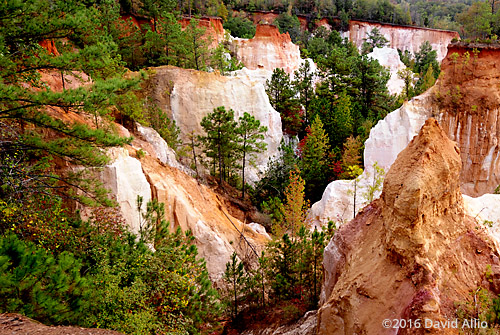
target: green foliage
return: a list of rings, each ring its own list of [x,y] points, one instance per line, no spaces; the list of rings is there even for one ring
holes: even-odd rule
[[[371,184],[367,184],[366,190],[363,194],[364,199],[369,203],[373,201],[376,193],[382,191],[383,182],[385,175],[385,170],[381,167],[380,167],[376,161],[372,166],[373,170],[373,175],[371,176],[372,180]],[[370,174],[366,172],[366,178],[368,179],[370,178]]]
[[[349,177],[353,179],[353,189],[349,190],[348,193],[349,194],[353,196],[353,218],[355,218],[356,214],[356,208],[358,192],[359,182],[360,182],[363,171],[358,165],[351,165],[347,167],[347,173]]]
[[[486,322],[486,328],[480,327],[478,329],[472,330],[471,334],[497,334],[499,328],[498,324],[500,315],[497,313],[499,309],[499,299],[494,297],[494,295],[488,290],[479,286],[474,291],[469,292],[470,298],[465,301],[454,302],[456,308],[455,313],[458,320],[458,324],[461,325],[465,322],[469,322],[473,319],[479,324],[484,325]],[[463,327],[466,328],[473,328],[471,327]]]
[[[224,44],[226,42],[221,42],[212,52],[210,60],[210,63],[213,68],[219,70],[220,74],[225,75],[229,72],[238,70],[243,68],[243,65],[235,58],[230,56],[229,51]]]
[[[382,35],[378,29],[379,28],[373,28],[368,34],[366,38],[362,40],[364,41],[362,45],[362,52],[361,52],[363,55],[372,52],[375,47],[380,48],[382,48],[388,44],[388,40]]]
[[[310,105],[312,100],[314,96],[314,87],[313,83],[316,75],[311,69],[311,65],[309,61],[305,61],[294,74],[294,79],[293,84],[298,92],[299,94],[299,101],[304,109],[304,122],[307,124],[309,121],[309,117],[308,113],[310,110]]]
[[[433,50],[429,42],[425,41],[420,47],[419,51],[415,55],[415,72],[420,74],[420,76],[424,76],[430,66],[432,65],[434,78],[437,79],[439,75],[440,71],[440,66],[437,60],[437,51]]]
[[[491,34],[492,10],[489,3],[486,1],[479,1],[474,3],[465,11],[457,16],[457,21],[463,26],[465,33],[466,37],[477,38],[484,38]]]
[[[244,267],[242,262],[238,261],[236,253],[232,253],[230,261],[226,265],[226,269],[224,275],[224,280],[227,284],[229,288],[227,293],[228,295],[227,299],[232,301],[229,303],[233,305],[232,312],[232,316],[234,320],[238,314],[238,298],[242,293],[245,277]]]
[[[277,68],[273,72],[271,79],[266,81],[266,93],[268,94],[270,102],[274,109],[280,114],[282,121],[282,127],[284,131],[289,134],[294,135],[300,131],[302,124],[302,112],[299,101],[295,97],[297,93],[296,89],[292,84],[290,77],[283,69]]]
[[[253,165],[253,159],[257,153],[265,152],[268,143],[263,142],[264,138],[264,134],[268,128],[264,126],[260,126],[260,121],[253,116],[245,112],[243,116],[239,118],[239,123],[236,132],[239,137],[239,142],[238,150],[241,151],[242,163],[242,198],[245,199],[245,168],[248,159],[251,165]]]
[[[301,142],[301,157],[302,175],[306,183],[305,191],[306,197],[312,201],[315,201],[319,200],[328,180],[328,176],[327,175],[329,171],[328,160],[330,149],[328,138],[323,127],[323,123],[317,114],[310,127],[307,128],[307,134]]]
[[[296,15],[290,15],[286,13],[282,13],[275,19],[274,23],[279,29],[280,33],[284,33],[288,32],[293,43],[295,43],[298,39],[300,35],[300,22]]]
[[[275,222],[278,224],[273,227],[273,233],[279,237],[285,234],[290,234],[291,238],[295,238],[301,226],[307,226],[306,221],[307,212],[310,206],[308,200],[306,200],[304,192],[305,188],[305,182],[300,175],[300,170],[296,167],[290,171],[288,185],[285,190],[285,198],[282,211],[283,215],[283,222]]]
[[[210,38],[206,37],[204,28],[199,27],[199,20],[195,19],[191,19],[188,26],[184,31],[184,38],[187,42],[186,43],[185,56],[184,54],[185,62],[184,67],[191,68],[198,70],[206,70],[206,63],[208,59],[209,55],[208,45],[211,43]]]
[[[144,65],[150,66],[167,65],[180,65],[187,51],[186,34],[182,31],[181,26],[177,21],[177,18],[171,13],[164,12],[161,17],[158,16],[154,21],[157,26],[157,29],[153,29],[149,28],[144,36],[144,42],[141,47],[142,53],[146,61]]]
[[[167,142],[168,146],[179,154],[183,154],[182,147],[182,142],[180,138],[180,128],[176,124],[175,120],[170,119],[165,111],[161,109],[158,105],[150,100],[147,100],[144,109],[141,119],[145,120],[142,122],[136,118],[135,121],[140,122],[151,127],[158,132],[159,135]]]
[[[20,188],[28,185],[23,181],[30,180],[30,188],[33,184],[52,186],[56,181],[63,180],[69,185],[73,185],[83,190],[77,197],[87,196],[82,201],[93,199],[104,202],[104,197],[96,197],[104,192],[81,173],[60,177],[46,173],[52,157],[58,157],[71,163],[86,166],[101,166],[107,163],[107,157],[99,148],[124,144],[131,140],[116,136],[106,122],[116,97],[137,84],[137,80],[123,79],[123,71],[116,46],[99,26],[99,12],[94,8],[88,8],[75,1],[50,3],[46,1],[7,1],[0,19],[0,71],[0,107],[2,159],[8,161],[19,152],[24,153],[23,167],[30,167],[25,170],[16,172]],[[94,121],[94,128],[54,118],[45,112],[50,108],[57,112],[70,111],[91,115]],[[59,74],[62,82],[62,89],[51,89],[44,82],[43,73]],[[83,72],[91,76],[92,83],[76,88],[68,88],[65,84],[69,77],[74,81],[86,81]],[[58,53],[50,53],[39,45],[56,38]],[[60,43],[60,38],[66,38],[65,43]],[[11,165],[11,171],[16,167]]]
[[[258,291],[265,288],[269,301],[288,301],[288,304],[299,301],[301,305],[305,305],[305,310],[317,308],[323,275],[322,271],[322,258],[324,248],[333,236],[336,228],[334,222],[329,222],[328,226],[319,231],[317,230],[311,231],[304,226],[299,227],[295,238],[290,238],[287,233],[268,243],[265,251],[259,259],[259,268],[254,271],[245,272],[247,285],[240,296],[241,300],[247,297],[243,292],[250,292],[258,286]],[[264,275],[264,281],[261,280],[260,274]]]
[[[17,312],[47,323],[77,323],[88,307],[90,302],[88,298],[90,293],[88,282],[80,276],[81,263],[70,253],[64,252],[57,256],[53,256],[45,250],[38,248],[30,242],[25,242],[12,234],[0,237],[0,312]]]
[[[284,199],[284,191],[288,184],[290,171],[299,163],[297,156],[295,155],[293,143],[286,144],[283,139],[280,145],[278,156],[269,160],[264,176],[260,179],[255,188],[255,195],[254,199],[260,202],[276,197],[280,199]]]
[[[182,233],[180,228],[170,233],[169,225],[163,218],[164,206],[154,201],[147,204],[147,211],[139,214],[145,222],[139,239],[130,234],[117,235],[107,229],[96,234],[91,226],[85,242],[86,249],[84,256],[90,270],[89,275],[93,284],[92,307],[85,317],[83,326],[113,329],[128,333],[147,333],[152,334],[161,331],[187,333],[198,333],[200,325],[210,320],[212,315],[218,314],[217,294],[211,287],[204,260],[197,258],[197,250],[193,243],[193,237],[190,232]],[[154,251],[148,248],[145,243],[154,245]]]
[[[219,181],[228,180],[235,167],[236,161],[239,157],[237,154],[238,144],[237,123],[234,119],[234,110],[226,111],[225,107],[221,106],[214,109],[213,113],[209,114],[202,119],[201,125],[207,136],[200,136],[199,139],[203,144],[204,148],[204,152],[207,157],[212,159],[212,174],[216,175],[216,164],[218,167]]]
[[[405,100],[409,100],[410,98],[414,96],[414,89],[415,75],[413,71],[409,68],[405,68],[397,71],[398,78],[403,80],[405,85],[402,94],[404,96]]]
[[[223,26],[225,30],[229,30],[232,36],[235,37],[250,39],[254,37],[256,31],[256,27],[254,26],[253,22],[246,18],[242,18],[237,16],[234,17],[230,17],[226,22],[225,21]]]

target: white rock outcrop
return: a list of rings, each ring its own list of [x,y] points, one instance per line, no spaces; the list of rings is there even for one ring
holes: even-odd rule
[[[246,112],[258,119],[262,126],[266,126],[268,130],[264,135],[268,150],[256,156],[256,166],[247,168],[247,180],[251,182],[259,179],[258,173],[264,170],[269,159],[277,154],[282,137],[281,119],[279,115],[270,104],[262,80],[266,73],[259,71],[255,73],[258,79],[254,79],[248,70],[234,76],[222,76],[217,73],[209,73],[172,67],[159,67],[150,80],[151,89],[148,93],[160,107],[165,109],[176,122],[181,131],[181,137],[187,144],[189,132],[193,132],[198,135],[205,134],[200,124],[204,116],[210,113],[219,106],[224,106],[226,110],[234,109],[236,120]]]
[[[475,218],[478,223],[487,226],[490,232],[495,238],[499,246],[500,244],[500,194],[486,194],[475,198],[465,195],[463,195],[465,209],[468,214],[474,218]]]
[[[380,65],[384,66],[388,69],[390,73],[390,77],[387,83],[387,87],[390,94],[399,94],[402,92],[405,85],[404,81],[398,77],[398,71],[403,70],[407,67],[401,62],[398,51],[395,49],[387,47],[382,48],[374,48],[373,52],[369,53],[367,56],[378,61]]]
[[[254,38],[250,39],[234,38],[230,46],[231,51],[236,54],[236,58],[240,61],[249,69],[263,69],[272,71],[276,68],[281,68],[291,74],[298,69],[302,61],[300,57],[300,53],[299,46],[292,42],[288,33],[281,34],[276,26],[267,24],[258,24]]]
[[[103,182],[103,186],[109,189],[118,203],[122,217],[128,225],[133,233],[138,234],[140,225],[140,215],[137,208],[137,196],[143,197],[143,204],[141,209],[145,211],[147,202],[151,201],[151,188],[142,169],[141,162],[135,158],[131,157],[126,149],[122,148],[113,148],[108,151],[109,155],[112,159],[112,163],[106,166],[98,173],[99,179]]]

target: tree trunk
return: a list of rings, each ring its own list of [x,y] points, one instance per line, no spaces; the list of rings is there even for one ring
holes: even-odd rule
[[[245,195],[245,172],[246,154],[246,136],[244,138],[243,151],[243,155],[242,174],[242,198],[244,201]]]

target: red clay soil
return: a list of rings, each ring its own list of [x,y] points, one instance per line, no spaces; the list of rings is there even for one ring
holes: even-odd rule
[[[123,335],[123,334],[115,331],[102,329],[92,329],[67,326],[48,326],[26,317],[19,314],[10,313],[8,314],[0,314],[0,334],[39,335]]]

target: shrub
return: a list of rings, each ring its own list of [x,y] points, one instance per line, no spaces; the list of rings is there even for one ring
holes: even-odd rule
[[[229,30],[233,37],[245,38],[249,39],[255,37],[256,28],[253,23],[253,22],[246,18],[236,17],[231,17],[223,25],[224,29]]]
[[[15,235],[11,234],[0,237],[0,312],[17,312],[45,323],[75,323],[81,319],[90,301],[88,300],[89,292],[88,282],[80,276],[81,263],[70,253],[64,252],[55,258],[45,250],[36,247],[33,243],[22,241]]]

